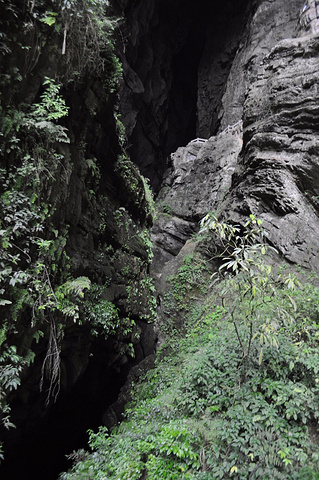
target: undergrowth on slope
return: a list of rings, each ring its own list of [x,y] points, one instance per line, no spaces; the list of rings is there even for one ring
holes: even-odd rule
[[[109,434],[103,427],[97,433],[89,432],[90,452],[81,452],[81,461],[75,464],[70,472],[61,474],[60,480],[101,479],[143,480],[182,479],[215,480],[219,479],[314,480],[319,478],[318,426],[319,412],[319,289],[315,285],[315,279],[304,277],[302,284],[291,274],[286,274],[279,269],[275,273],[266,262],[267,246],[260,223],[251,215],[243,232],[210,219],[208,229],[222,240],[220,277],[209,292],[203,292],[202,301],[196,315],[185,310],[186,333],[166,335],[166,342],[158,353],[156,366],[133,388],[133,401],[126,411],[125,420]],[[182,293],[187,296],[187,285],[182,284]]]

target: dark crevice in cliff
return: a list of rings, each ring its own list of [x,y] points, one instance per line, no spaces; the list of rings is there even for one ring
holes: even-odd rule
[[[21,396],[12,403],[12,420],[17,428],[2,432],[1,438],[5,441],[5,461],[0,468],[0,475],[4,480],[11,478],[17,480],[56,480],[60,472],[66,470],[71,466],[71,462],[65,457],[76,449],[87,448],[88,435],[86,430],[91,429],[96,431],[102,423],[102,417],[108,406],[115,402],[126,379],[132,365],[128,364],[114,368],[108,367],[110,346],[104,341],[99,340],[94,343],[92,347],[93,356],[91,357],[86,370],[74,385],[66,391],[60,393],[57,402],[45,408],[45,393],[39,396],[36,385],[33,385],[33,391],[24,391],[30,398],[27,402]]]
[[[164,153],[165,158],[180,146],[186,144],[196,137],[197,123],[197,102],[198,80],[198,69],[205,42],[205,31],[198,26],[194,30],[179,53],[173,57],[172,66],[173,81],[169,97],[168,108],[168,132],[166,146]]]
[[[124,78],[125,82],[121,96],[121,111],[123,122],[127,128],[130,156],[139,167],[143,175],[149,178],[156,192],[161,184],[163,173],[167,167],[167,158],[174,151],[198,136],[206,138],[216,133],[221,122],[222,110],[222,97],[225,91],[228,77],[248,16],[248,5],[252,4],[254,0],[227,1],[213,1],[178,0],[174,3],[163,1],[145,5],[145,0],[141,0],[133,4],[128,0],[125,13],[127,24],[126,45],[124,54]]]

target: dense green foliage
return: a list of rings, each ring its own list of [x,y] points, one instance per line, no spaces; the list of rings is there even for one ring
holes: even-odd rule
[[[85,83],[99,82],[105,108],[109,108],[114,130],[120,125],[119,115],[115,113],[115,91],[121,75],[121,64],[115,53],[114,29],[119,21],[108,16],[109,4],[108,0],[38,0],[18,3],[10,0],[0,0],[0,53],[5,69],[0,70],[0,306],[1,313],[0,336],[0,423],[7,428],[12,427],[8,396],[21,385],[21,375],[34,360],[35,352],[40,351],[44,356],[39,387],[46,393],[47,403],[56,399],[61,385],[61,353],[66,332],[76,327],[83,328],[90,338],[116,335],[121,349],[120,354],[134,356],[133,342],[139,334],[134,320],[114,302],[106,299],[105,291],[110,285],[113,265],[118,260],[117,253],[105,239],[111,241],[103,218],[105,198],[98,190],[102,181],[101,160],[92,155],[92,147],[87,145],[85,125],[79,134],[66,128],[72,125],[72,96],[77,95]],[[86,173],[81,178],[84,198],[90,203],[91,215],[100,220],[100,229],[95,236],[102,239],[97,247],[102,273],[86,276],[80,264],[69,255],[70,224],[60,212],[68,200],[68,190],[72,176],[81,171]],[[149,235],[144,225],[135,225],[125,207],[121,207],[130,228],[134,227],[137,241],[144,256],[133,272],[142,272],[143,283],[139,292],[145,303],[145,316],[150,320],[149,306],[153,288],[147,273],[150,260]],[[128,193],[137,202],[143,199],[144,217],[151,214],[151,199],[147,183],[140,175],[137,168],[127,159],[125,163],[130,175],[118,170],[118,177],[126,187],[134,180],[140,188]],[[124,132],[114,131],[114,148],[124,152]],[[87,117],[93,121],[98,105],[88,102],[78,108],[87,108]],[[134,256],[128,241],[121,249]],[[130,279],[128,287],[136,292],[135,278]],[[125,274],[121,273],[118,282],[126,282]],[[49,71],[53,78],[45,77],[43,71]],[[112,241],[121,245],[121,238]]]
[[[62,480],[85,479],[198,479],[215,480],[219,479],[314,480],[319,478],[318,427],[319,413],[319,289],[315,285],[316,277],[300,274],[302,283],[284,269],[272,269],[266,262],[268,250],[259,221],[252,216],[243,231],[210,218],[205,222],[203,234],[219,239],[213,245],[218,245],[220,264],[218,282],[213,274],[213,284],[209,290],[203,290],[200,304],[183,310],[185,317],[184,328],[178,335],[172,318],[167,327],[166,343],[158,353],[157,364],[134,389],[133,401],[126,413],[126,420],[109,434],[102,427],[97,434],[90,433],[91,454],[82,452],[82,460],[73,467],[72,471],[61,475]],[[190,299],[195,291],[197,300],[201,290],[191,279],[191,261],[195,278],[198,261],[196,254],[192,260],[189,256],[171,281],[178,306],[181,297]],[[169,300],[170,316],[174,315],[170,296]]]
[[[20,81],[34,69],[51,39],[54,39],[49,50],[51,55],[54,50],[54,61],[59,60],[56,66],[56,75],[62,82],[78,82],[83,80],[83,76],[89,73],[104,80],[104,94],[107,96],[115,90],[122,71],[120,62],[115,53],[113,33],[119,20],[111,17],[109,13],[109,0],[33,0],[29,2],[21,2],[21,6],[12,0],[0,0],[0,28],[1,44],[0,53],[11,67],[5,71],[3,75],[9,81],[13,79]],[[24,55],[24,62],[11,65],[7,57],[18,52],[19,56]]]
[[[67,279],[67,259],[64,250],[66,240],[62,233],[54,229],[48,235],[48,229],[54,209],[42,196],[44,191],[50,188],[63,157],[57,150],[57,145],[69,142],[65,128],[55,122],[67,114],[67,108],[63,99],[59,94],[59,85],[52,80],[46,78],[45,83],[46,89],[39,103],[32,106],[27,112],[9,108],[1,111],[1,148],[2,158],[7,160],[8,166],[0,169],[1,185],[0,208],[1,212],[0,225],[1,254],[0,271],[0,303],[2,311],[1,346],[0,364],[2,373],[0,384],[0,405],[4,412],[9,410],[5,402],[6,394],[17,387],[20,383],[19,375],[24,365],[28,364],[33,357],[32,351],[25,346],[17,353],[17,340],[12,345],[12,339],[15,334],[19,317],[24,310],[29,309],[31,326],[34,338],[38,340],[44,334],[41,325],[47,313],[59,310],[68,315],[75,316],[77,306],[71,302],[74,307],[66,312],[66,290],[62,285]],[[59,275],[60,288],[56,290],[52,287],[55,275]],[[65,268],[65,274],[61,275],[62,268]]]

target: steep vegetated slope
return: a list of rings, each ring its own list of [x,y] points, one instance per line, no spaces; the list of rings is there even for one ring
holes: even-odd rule
[[[89,431],[90,452],[82,450],[73,453],[74,467],[59,477],[64,480],[83,479],[171,480],[186,479],[319,479],[318,432],[319,404],[317,199],[317,22],[315,2],[273,0],[229,1],[115,0],[111,11],[123,18],[117,37],[123,72],[118,104],[114,92],[120,68],[114,55],[109,1],[53,2],[22,2],[20,7],[0,1],[1,8],[24,26],[13,33],[4,19],[4,57],[10,77],[3,76],[3,195],[2,246],[3,250],[2,305],[6,320],[2,328],[2,406],[5,422],[9,403],[24,423],[31,418],[35,424],[47,394],[40,396],[36,384],[40,381],[53,398],[61,387],[59,416],[65,420],[63,392],[73,392],[69,408],[85,403],[84,389],[93,392],[89,410],[100,402],[104,409],[115,400],[120,384],[134,349],[137,361],[154,352],[154,328],[147,325],[156,311],[149,274],[151,245],[154,256],[151,269],[156,289],[158,349],[154,368],[145,374],[141,365],[130,371],[131,397],[123,422],[114,428],[127,396],[128,385],[104,416],[104,426],[96,433]],[[151,242],[147,234],[152,222],[148,186],[126,154],[127,150],[158,193]],[[97,387],[105,371],[107,378],[104,390]],[[38,475],[45,476],[44,466],[39,462]],[[113,381],[118,388],[107,395]],[[143,363],[153,363],[154,355]],[[13,472],[10,462],[6,474]]]
[[[318,343],[318,288],[313,286],[311,276],[302,278],[302,286],[289,270],[273,268],[267,255],[270,251],[259,221],[252,216],[241,233],[234,227],[209,217],[204,221],[202,233],[185,245],[174,274],[166,279],[168,286],[162,298],[161,330],[164,340],[158,352],[156,365],[134,389],[133,399],[126,413],[126,420],[109,435],[103,427],[98,433],[90,432],[90,445],[94,453],[78,453],[84,457],[63,479],[94,478],[161,479],[229,479],[313,479],[318,478],[318,370],[319,366]],[[223,268],[216,273],[219,264]]]
[[[98,433],[90,432],[90,446],[94,453],[82,453],[83,457],[63,479],[87,478],[164,479],[319,479],[318,434],[319,403],[318,398],[318,312],[316,179],[317,41],[313,2],[258,1],[252,5],[241,32],[241,39],[224,81],[219,84],[219,95],[207,101],[215,106],[197,110],[199,123],[196,138],[173,154],[157,199],[157,214],[153,228],[154,258],[152,269],[158,296],[158,314],[159,348],[155,367],[136,386],[124,421],[109,435],[102,427]],[[198,106],[208,96],[207,85],[215,85],[224,45],[211,58],[204,47],[198,72]],[[214,126],[213,132],[207,128],[211,121]]]

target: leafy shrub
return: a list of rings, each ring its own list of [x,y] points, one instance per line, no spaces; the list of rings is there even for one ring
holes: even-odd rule
[[[171,479],[191,478],[204,480],[231,479],[267,480],[280,479],[290,480],[319,479],[319,458],[317,441],[319,414],[319,355],[316,336],[312,339],[308,332],[316,333],[318,288],[309,284],[297,284],[292,276],[274,276],[255,255],[252,275],[268,274],[265,292],[256,287],[254,295],[245,275],[238,274],[235,279],[243,284],[234,290],[234,277],[226,275],[219,284],[215,284],[213,294],[202,288],[202,303],[195,316],[192,308],[184,308],[187,330],[184,336],[168,337],[166,344],[158,354],[157,365],[135,388],[132,403],[126,413],[127,419],[109,435],[104,429],[91,436],[90,444],[94,451],[61,477],[65,480],[84,478],[84,472],[89,472],[89,478]],[[196,279],[196,268],[189,257],[178,278],[182,288]],[[267,318],[275,319],[274,342],[264,341],[260,334]],[[249,355],[243,356],[243,346],[250,344]],[[223,301],[223,294],[228,296],[224,306],[213,303]],[[287,309],[293,313],[286,322]],[[227,249],[227,256],[232,255],[233,250]],[[179,296],[181,310],[185,306]],[[263,349],[262,362],[260,358],[261,345]],[[183,294],[190,294],[187,286]],[[290,281],[296,288],[290,289]]]
[[[92,457],[88,456],[85,461],[76,465],[71,474],[61,474],[60,479],[85,478],[84,474],[88,474],[94,478],[119,478],[127,480],[139,480],[144,471],[148,471],[148,479],[155,480],[160,478],[174,480],[192,478],[193,473],[199,469],[199,457],[193,437],[193,433],[186,423],[175,421],[165,423],[161,426],[153,424],[154,429],[150,429],[141,418],[135,416],[134,420],[126,425],[125,433],[121,431],[121,427],[109,437],[104,427],[96,434],[89,432],[90,439],[89,443],[94,452]],[[143,428],[138,428],[137,420],[143,422]]]
[[[106,338],[110,335],[116,332],[120,325],[120,320],[118,310],[113,303],[107,300],[103,299],[103,287],[95,284],[91,288],[84,303],[84,312],[86,321],[89,321],[92,333],[96,336],[101,334]]]

